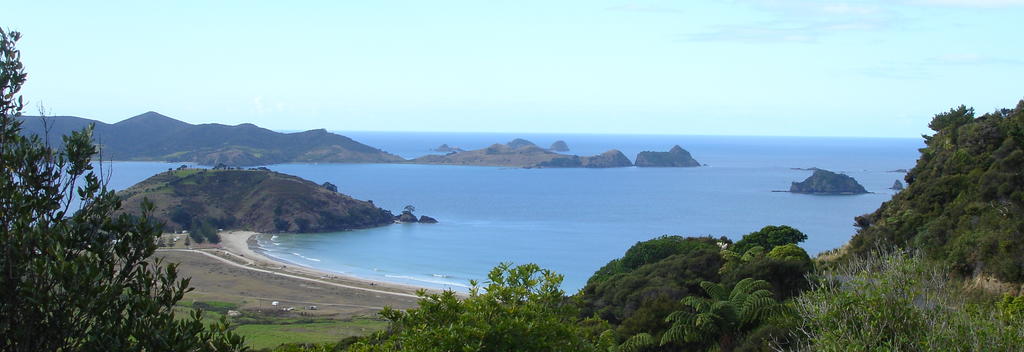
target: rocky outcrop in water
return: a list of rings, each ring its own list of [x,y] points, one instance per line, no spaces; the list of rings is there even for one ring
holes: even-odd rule
[[[702,165],[696,160],[692,156],[689,152],[677,145],[666,152],[662,152],[646,151],[642,152],[637,155],[635,165],[638,167],[698,167]]]
[[[566,152],[570,150],[566,142],[562,141],[563,140],[559,140],[555,142],[554,142],[549,149],[549,150],[557,152]]]
[[[900,180],[896,180],[893,185],[893,186],[889,188],[892,190],[897,190],[897,191],[905,189],[903,184]]]
[[[512,149],[517,149],[527,147],[535,147],[537,146],[533,143],[529,141],[524,139],[517,138],[505,144]]]
[[[865,188],[861,185],[853,178],[847,175],[835,173],[825,170],[816,170],[813,174],[802,182],[793,182],[790,189],[792,193],[818,194],[837,195],[847,195],[868,193]]]
[[[580,157],[582,166],[586,168],[603,168],[626,167],[633,166],[632,162],[619,150],[613,149],[596,156],[586,157]]]
[[[410,163],[425,164],[460,165],[473,166],[496,166],[534,168],[600,168],[632,166],[632,162],[618,150],[613,150],[594,156],[582,156],[560,154],[539,147],[531,142],[521,139],[516,139],[505,144],[494,144],[486,148],[443,155],[428,155],[411,160]]]
[[[451,152],[460,152],[464,151],[464,150],[458,147],[454,147],[450,146],[447,144],[443,144],[431,150],[438,152],[450,153]]]

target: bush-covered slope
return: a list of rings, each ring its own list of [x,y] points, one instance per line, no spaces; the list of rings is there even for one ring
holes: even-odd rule
[[[164,222],[166,231],[189,229],[200,223],[211,223],[219,228],[248,230],[260,232],[319,232],[371,227],[388,224],[393,221],[393,213],[376,207],[372,203],[355,199],[298,177],[264,170],[219,170],[183,169],[157,174],[119,193],[124,199],[124,209],[138,209],[143,199],[149,199],[157,207],[152,217]]]
[[[1024,100],[1013,109],[1004,109],[976,117],[973,110],[962,106],[935,116],[929,126],[936,132],[933,136],[925,136],[926,145],[916,166],[905,176],[908,186],[874,212],[857,218],[856,222],[860,229],[850,242],[851,254],[865,254],[875,248],[892,246],[922,249],[928,257],[946,262],[956,271],[964,275],[988,275],[1007,282],[1024,283],[1024,149]]]

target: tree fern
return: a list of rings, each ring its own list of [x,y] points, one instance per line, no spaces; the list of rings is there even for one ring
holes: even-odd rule
[[[758,327],[763,322],[781,318],[790,312],[786,307],[775,300],[770,284],[765,281],[748,278],[740,281],[729,292],[720,284],[705,281],[700,284],[710,298],[691,296],[684,297],[680,302],[689,309],[673,312],[665,320],[673,325],[662,335],[661,344],[666,345],[674,342],[693,343],[704,346],[708,351],[731,351],[737,342],[748,332]]]

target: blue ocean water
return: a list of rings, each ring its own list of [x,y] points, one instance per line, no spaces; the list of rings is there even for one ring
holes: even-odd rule
[[[810,239],[801,245],[813,254],[843,245],[854,232],[853,217],[873,211],[893,194],[888,188],[905,174],[891,171],[913,167],[922,143],[917,139],[680,136],[412,133],[342,132],[356,140],[408,158],[423,155],[442,143],[471,150],[524,137],[544,147],[559,139],[567,141],[573,154],[593,155],[615,147],[631,158],[642,150],[666,150],[678,143],[709,167],[691,168],[537,169],[389,164],[269,164],[268,168],[319,182],[332,181],[342,192],[397,212],[406,204],[415,205],[418,213],[440,219],[440,224],[404,224],[348,232],[267,236],[260,240],[268,254],[294,263],[377,280],[465,291],[470,279],[485,281],[487,272],[499,262],[535,263],[565,275],[563,289],[573,294],[593,272],[635,243],[665,234],[726,236],[737,239],[764,226],[786,224],[806,232]],[[788,189],[790,182],[803,180],[812,172],[792,169],[818,167],[846,173],[861,182],[872,194],[849,196],[818,196],[770,192]],[[114,162],[111,186],[125,187],[176,164]]]

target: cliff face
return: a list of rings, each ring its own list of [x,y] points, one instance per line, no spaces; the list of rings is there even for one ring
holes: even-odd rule
[[[856,180],[849,176],[819,169],[815,171],[813,175],[809,177],[802,182],[793,182],[789,191],[795,193],[818,194],[828,194],[837,195],[860,194],[867,193],[863,186],[859,184]]]
[[[138,212],[143,199],[148,198],[156,207],[154,218],[165,223],[165,231],[189,230],[195,222],[209,222],[219,228],[247,230],[261,232],[326,232],[379,226],[392,223],[393,215],[388,211],[378,208],[371,203],[355,199],[298,177],[264,170],[218,170],[184,169],[157,174],[119,193],[124,199],[122,210],[126,212]]]
[[[666,152],[645,151],[637,154],[635,166],[639,167],[698,167],[702,165],[695,160],[689,152],[677,145]]]

